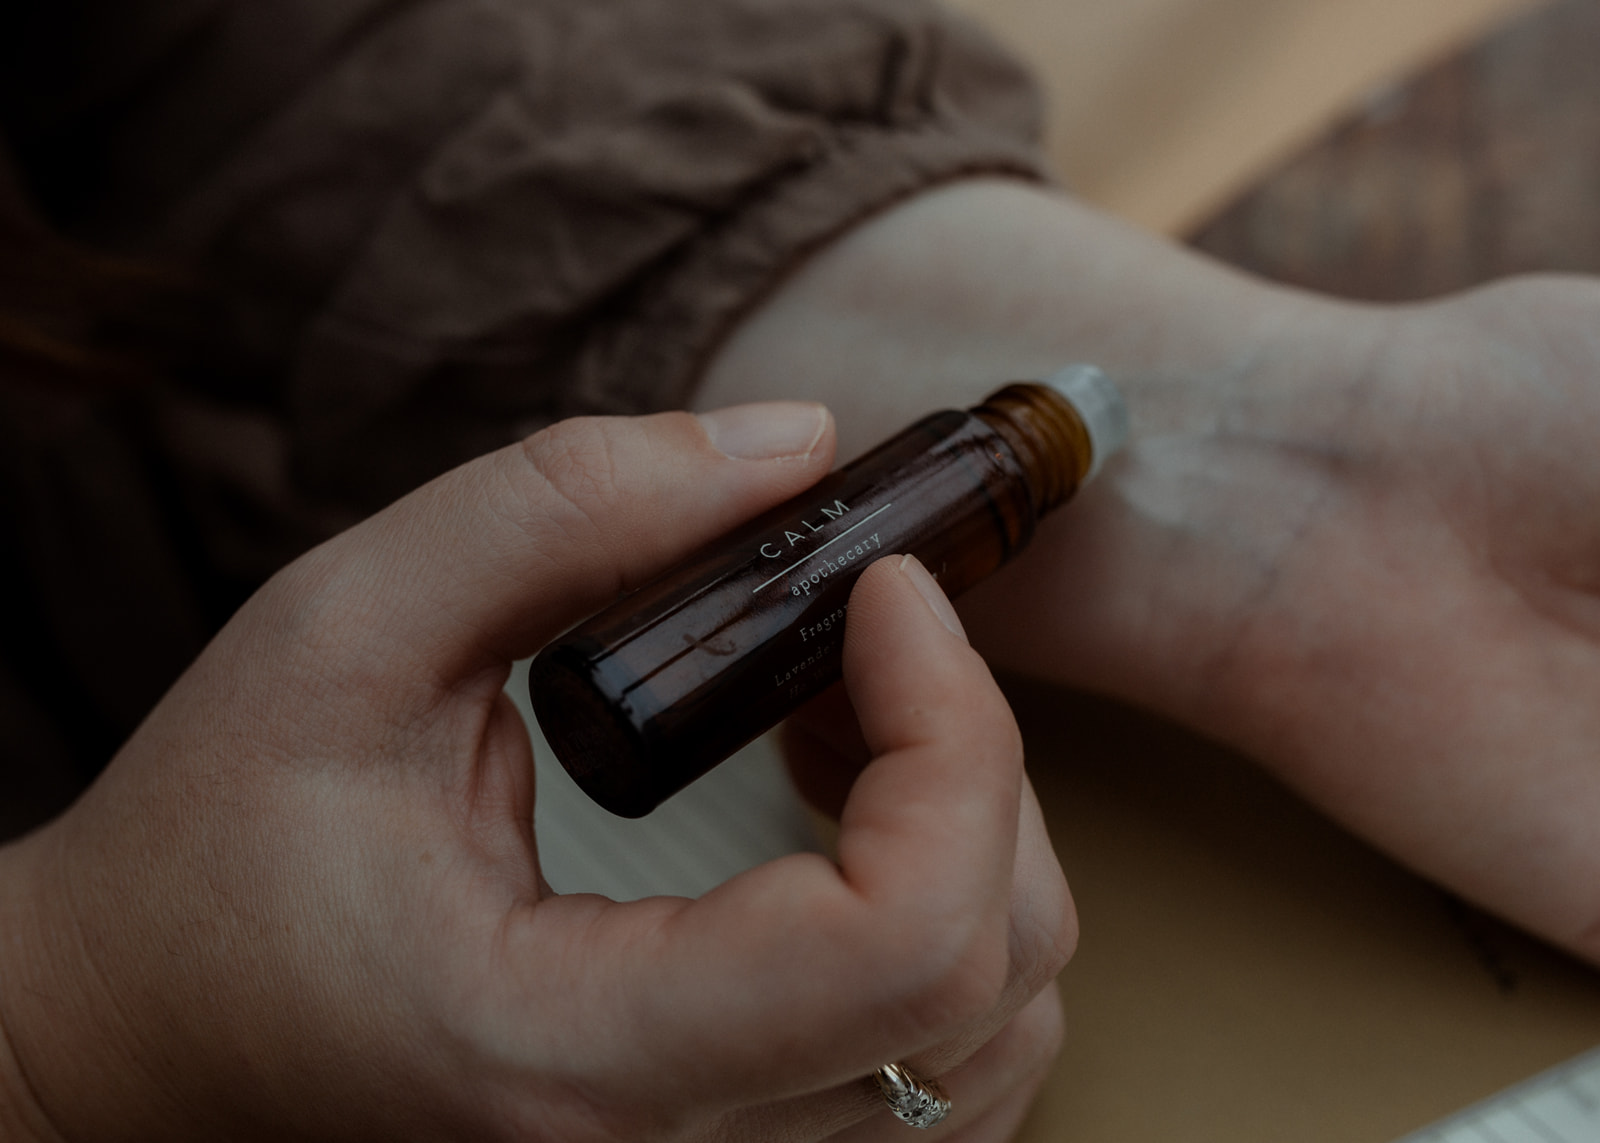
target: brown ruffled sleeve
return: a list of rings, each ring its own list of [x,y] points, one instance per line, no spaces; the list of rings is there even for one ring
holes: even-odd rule
[[[312,502],[366,511],[437,471],[558,417],[581,412],[636,412],[682,404],[719,340],[810,251],[873,212],[937,183],[977,172],[1040,178],[1038,102],[1027,76],[969,21],[918,0],[148,0],[82,0],[57,36],[67,55],[43,53],[11,132],[41,199],[75,233],[198,265],[215,288],[219,309],[186,365],[186,397],[209,412],[176,411],[169,439],[180,456],[198,433],[214,454],[232,416],[279,434],[285,459],[270,498],[281,512]]]

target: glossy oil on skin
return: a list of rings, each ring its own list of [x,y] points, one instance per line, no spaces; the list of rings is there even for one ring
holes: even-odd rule
[[[849,594],[860,573],[882,555],[915,554],[952,597],[986,577],[1028,544],[1039,515],[1069,498],[1090,471],[1094,450],[1089,429],[1072,402],[1048,386],[1026,383],[1008,386],[972,410],[934,413],[818,483],[805,493],[753,520],[554,642],[535,659],[528,677],[532,704],[546,738],[573,779],[600,805],[622,816],[641,816],[756,737],[839,678]]]

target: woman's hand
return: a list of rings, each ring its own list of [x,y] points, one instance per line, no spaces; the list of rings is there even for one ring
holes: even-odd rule
[[[780,394],[826,400],[839,416],[847,455],[931,408],[970,403],[999,383],[1081,360],[1099,363],[1124,387],[1135,420],[1132,446],[1076,504],[1044,522],[1029,552],[960,603],[976,644],[1002,666],[1123,698],[1237,746],[1397,858],[1565,947],[1600,963],[1600,282],[1575,277],[1517,281],[1431,305],[1379,308],[1343,304],[1258,282],[1062,197],[1015,184],[977,180],[922,195],[851,233],[819,255],[743,325],[712,364],[701,398],[717,403]]]
[[[838,863],[803,854],[754,869],[697,901],[663,898],[628,904],[551,893],[538,873],[529,740],[503,689],[510,662],[730,525],[806,487],[829,467],[832,429],[821,407],[789,404],[640,419],[571,421],[445,476],[289,567],[241,610],[77,805],[47,829],[0,853],[0,1128],[41,1139],[487,1139],[560,1141],[901,1139],[904,1131],[863,1076],[895,1059],[942,1079],[956,1106],[943,1138],[1000,1141],[1014,1130],[1057,1045],[1060,1018],[1051,983],[1075,939],[1072,906],[1026,786],[1015,725],[980,660],[941,619],[942,597],[915,565],[884,559],[858,584],[846,643],[846,677],[874,757],[846,804]]]
[[[1384,310],[1332,306],[1242,371],[1182,400],[1171,391],[1099,496],[1046,532],[1029,558],[973,601],[981,623],[1010,664],[1121,694],[1240,747],[1357,832],[1457,892],[1596,962],[1600,962],[1600,281],[1553,278],[1510,282],[1430,305]],[[1046,599],[1026,630],[1006,616],[1008,598]]]

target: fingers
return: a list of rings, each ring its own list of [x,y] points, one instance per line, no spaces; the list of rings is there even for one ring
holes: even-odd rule
[[[935,1076],[958,1064],[994,1035],[1072,955],[1077,939],[1076,919],[1070,895],[1032,786],[1025,780],[1012,878],[1010,975],[1002,1001],[987,1018],[918,1057],[915,1062]],[[785,757],[801,794],[820,811],[838,818],[856,779],[871,759],[846,691],[838,686],[819,696],[789,720],[784,732]]]
[[[694,416],[678,412],[642,418],[571,419],[446,474],[316,551],[273,586],[299,634],[337,631],[341,640],[382,640],[390,654],[448,676],[486,660],[506,661],[532,653],[553,634],[755,513],[799,492],[827,472],[833,449],[832,420],[820,405],[779,401]]]
[[[632,1060],[611,1041],[608,1056],[636,1091],[642,1082],[692,1106],[715,1106],[735,1092],[751,1100],[793,1099],[860,1081],[880,1065],[957,1041],[970,1053],[978,1036],[1006,1024],[1060,967],[1066,943],[1058,935],[1071,916],[1058,871],[1039,878],[1043,890],[1014,886],[1019,835],[1027,839],[1029,876],[1044,844],[1035,811],[1025,808],[1020,743],[1009,711],[983,664],[923,594],[934,585],[918,565],[891,557],[868,569],[852,597],[845,655],[846,679],[876,757],[857,781],[844,808],[839,865],[805,854],[755,869],[694,902],[615,906],[592,913],[572,899],[544,903],[531,917],[528,957],[555,941],[576,942],[593,988],[538,998],[545,1013],[572,1008],[580,1026],[626,1031],[636,1053]],[[1012,913],[1048,922],[1016,926]],[[1030,966],[1026,985],[1018,985],[1018,963]],[[662,1044],[674,1045],[663,1067]]]
[[[1010,973],[1004,992],[991,1013],[947,1041],[916,1056],[911,1062],[927,1075],[941,1075],[962,1062],[993,1037],[1036,994],[1041,985],[1053,979],[1075,950],[1078,929],[1070,892],[1054,851],[1036,795],[1029,782],[1024,788],[1010,906]],[[809,803],[836,818],[857,775],[865,765],[849,741],[852,732],[860,738],[844,692],[826,695],[786,728],[785,747],[792,773]]]
[[[872,907],[915,921],[923,940],[950,943],[942,952],[964,967],[963,979],[999,987],[1005,979],[1008,956],[1004,940],[1023,784],[1021,740],[1009,710],[980,658],[970,649],[947,602],[919,563],[904,560],[872,568],[853,597],[845,654],[845,678],[873,762],[857,779],[841,816],[839,859],[845,881]],[[942,1001],[959,1009],[965,999],[951,995]]]
[[[1051,982],[958,1070],[942,1076],[939,1081],[953,1107],[940,1128],[941,1136],[953,1143],[1002,1143],[1013,1138],[1060,1051],[1064,1031],[1059,990]],[[829,1143],[892,1143],[906,1140],[905,1128],[881,1103],[862,1121],[829,1138]]]
[[[786,721],[781,731],[785,763],[799,793],[813,808],[835,820],[839,818],[854,782],[871,758],[843,684],[837,684],[810,701]]]
[[[953,1105],[937,1137],[955,1143],[1004,1143],[1014,1137],[1059,1054],[1064,1029],[1059,992],[1052,982],[959,1070],[944,1076],[938,1081]],[[901,1143],[917,1137],[907,1134],[907,1127],[893,1116],[875,1082],[865,1077],[829,1090],[758,1107],[737,1110],[724,1118],[722,1137],[767,1143],[808,1142],[824,1139],[831,1143]]]
[[[1024,789],[1009,907],[1009,974],[999,999],[988,1013],[937,1045],[912,1057],[909,1061],[928,1075],[942,1075],[965,1061],[1009,1025],[1016,1014],[1034,1001],[1041,988],[1053,988],[1053,982],[1075,951],[1078,932],[1075,910],[1066,881],[1051,844],[1041,809],[1030,783]]]

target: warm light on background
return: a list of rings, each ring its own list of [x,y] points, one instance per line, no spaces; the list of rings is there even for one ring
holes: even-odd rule
[[[1036,67],[1050,95],[1049,150],[1059,173],[1085,198],[1153,229],[1182,235],[1374,92],[1479,36],[1497,22],[1537,5],[1538,0],[951,0],[975,15]]]

